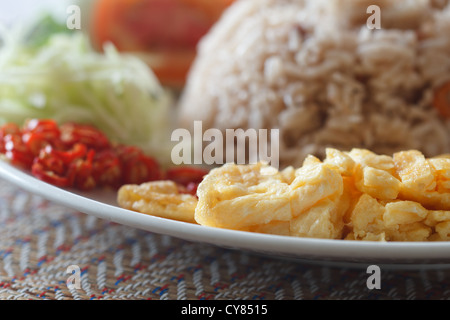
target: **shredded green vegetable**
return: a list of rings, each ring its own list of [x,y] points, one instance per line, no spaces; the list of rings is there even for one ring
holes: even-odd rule
[[[102,54],[92,49],[88,38],[82,32],[56,33],[39,46],[26,44],[24,37],[11,30],[0,29],[0,124],[8,122],[22,123],[28,118],[51,118],[60,123],[68,122],[89,123],[99,128],[113,141],[137,146],[163,162],[167,161],[169,152],[172,98],[170,93],[160,85],[158,80],[146,64],[134,56],[121,54],[112,45],[106,46]]]

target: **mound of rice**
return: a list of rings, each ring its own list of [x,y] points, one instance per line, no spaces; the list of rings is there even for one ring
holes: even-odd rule
[[[381,29],[368,28],[367,21],[371,15],[366,12],[374,0],[238,0],[200,43],[198,56],[192,68],[180,102],[180,125],[190,128],[195,120],[203,120],[203,129],[276,128],[280,130],[280,160],[282,165],[300,165],[307,153],[323,157],[325,148],[332,147],[347,150],[356,147],[363,147],[378,153],[391,154],[399,150],[418,149],[428,156],[450,152],[450,119],[446,118],[432,106],[435,90],[450,81],[450,0],[379,0],[375,2],[381,9]]]

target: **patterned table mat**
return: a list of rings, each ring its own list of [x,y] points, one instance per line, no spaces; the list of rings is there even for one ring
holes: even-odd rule
[[[120,225],[62,207],[0,181],[0,299],[41,300],[142,300],[302,300],[321,299],[325,300],[358,299],[446,299],[450,297],[450,269],[381,270],[380,289],[369,289],[367,285],[370,274],[365,269],[313,264],[258,255],[247,252],[237,251],[156,234]],[[69,288],[66,281],[72,276],[71,269],[80,275],[76,281],[70,282],[79,286]]]

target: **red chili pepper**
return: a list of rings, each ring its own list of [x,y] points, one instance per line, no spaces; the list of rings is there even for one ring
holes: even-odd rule
[[[138,184],[146,182],[159,180],[162,176],[158,162],[151,157],[145,155],[142,150],[134,146],[127,146],[119,145],[114,149],[120,161],[122,170],[122,184]]]
[[[134,146],[116,145],[113,149],[113,150],[122,163],[127,163],[127,162],[140,156],[143,154],[142,150]]]
[[[173,181],[177,183],[183,187],[180,188],[181,192],[187,193],[192,195],[196,195],[198,186],[200,184],[204,177],[208,172],[207,170],[195,167],[178,167],[167,170],[166,175],[166,179]]]
[[[10,134],[19,135],[21,134],[21,130],[19,126],[17,124],[13,123],[6,123],[0,127],[0,139],[3,139],[5,136]]]
[[[66,174],[67,174],[67,168],[64,164],[62,160],[55,157],[51,155],[52,151],[52,147],[48,145],[45,149],[41,150],[39,157],[36,157],[31,167],[31,173],[36,177],[46,182],[50,183],[59,187],[70,187],[70,181]]]
[[[22,132],[24,134],[36,134],[44,140],[45,140],[50,144],[60,139],[60,130],[57,123],[53,120],[39,119],[32,119],[25,122]]]
[[[49,145],[40,151],[39,156],[35,159],[34,163],[38,162],[48,171],[52,171],[56,173],[58,175],[65,175],[66,172],[68,167],[64,161],[64,160],[59,157],[55,156],[55,151],[53,147]]]
[[[81,190],[87,190],[95,188],[97,184],[93,176],[93,160],[96,152],[92,149],[88,151],[85,159],[77,159],[71,163],[67,175],[69,180],[74,187]]]
[[[25,122],[23,129],[26,133],[27,131],[32,132],[43,132],[55,134],[53,133],[59,133],[59,127],[56,121],[51,119],[30,119]]]
[[[141,154],[122,163],[122,170],[123,174],[122,181],[123,184],[141,184],[141,183],[159,180],[161,178],[161,174],[159,166],[157,162],[152,158]]]
[[[186,167],[172,168],[163,174],[156,159],[146,155],[142,150],[135,146],[113,145],[101,131],[89,125],[69,123],[60,126],[53,120],[41,120],[33,119],[26,122],[22,128],[14,124],[8,124],[0,127],[0,152],[5,154],[14,164],[29,168],[34,176],[42,180],[60,187],[73,187],[78,189],[87,190],[100,186],[106,186],[117,188],[124,184],[140,184],[146,182],[164,179],[168,179],[177,183],[184,192],[194,194],[207,171],[202,169]]]
[[[100,186],[109,186],[114,188],[118,188],[121,184],[122,170],[120,162],[118,157],[115,152],[111,149],[106,149],[96,153],[93,163],[93,174],[94,178]]]
[[[26,145],[23,141],[21,135],[12,134],[8,134],[3,138],[4,146],[4,151],[6,158],[10,160],[12,164],[20,166],[20,167],[29,168],[33,162],[33,156],[30,152]]]
[[[38,161],[36,161],[32,166],[32,167],[31,171],[34,176],[43,181],[59,187],[63,187],[63,188],[71,186],[69,178],[65,176],[61,176],[57,175],[54,171],[50,170],[46,170],[42,164]]]
[[[192,183],[198,184],[202,181],[204,176],[208,173],[208,171],[200,168],[192,167],[177,167],[166,170],[166,177],[167,179],[178,183],[186,187]]]
[[[197,190],[199,185],[199,183],[196,183],[193,182],[189,183],[186,187],[186,192],[192,195],[196,195],[197,194]]]
[[[71,149],[66,151],[62,150],[52,149],[52,155],[60,159],[67,165],[68,165],[78,159],[82,158],[87,155],[88,150],[86,146],[86,145],[79,143],[75,143]]]
[[[60,126],[61,133],[61,139],[63,143],[70,147],[77,143],[85,144],[87,148],[96,150],[100,150],[105,149],[110,147],[110,142],[108,138],[101,131],[90,125],[84,124],[67,123]]]
[[[48,145],[51,145],[57,148],[61,147],[60,140],[60,131],[58,125],[55,120],[50,120],[32,119],[25,122],[22,132],[22,137],[30,151],[33,156],[38,156],[40,150],[44,148]]]
[[[27,132],[22,135],[22,139],[32,156],[38,156],[41,149],[45,148],[46,146],[50,144],[49,142],[43,134],[39,133],[33,133]]]
[[[0,151],[1,153],[5,153],[6,149],[5,148],[5,140],[4,140],[7,135],[20,135],[20,129],[16,124],[12,123],[8,123],[0,127]]]

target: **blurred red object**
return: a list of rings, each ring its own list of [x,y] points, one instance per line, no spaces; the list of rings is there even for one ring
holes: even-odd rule
[[[187,74],[196,54],[196,47],[199,41],[220,17],[224,10],[235,0],[97,0],[92,8],[90,30],[92,41],[95,47],[100,50],[105,42],[112,42],[121,52],[131,52],[140,56],[153,70],[163,85],[182,87],[185,82]]]

